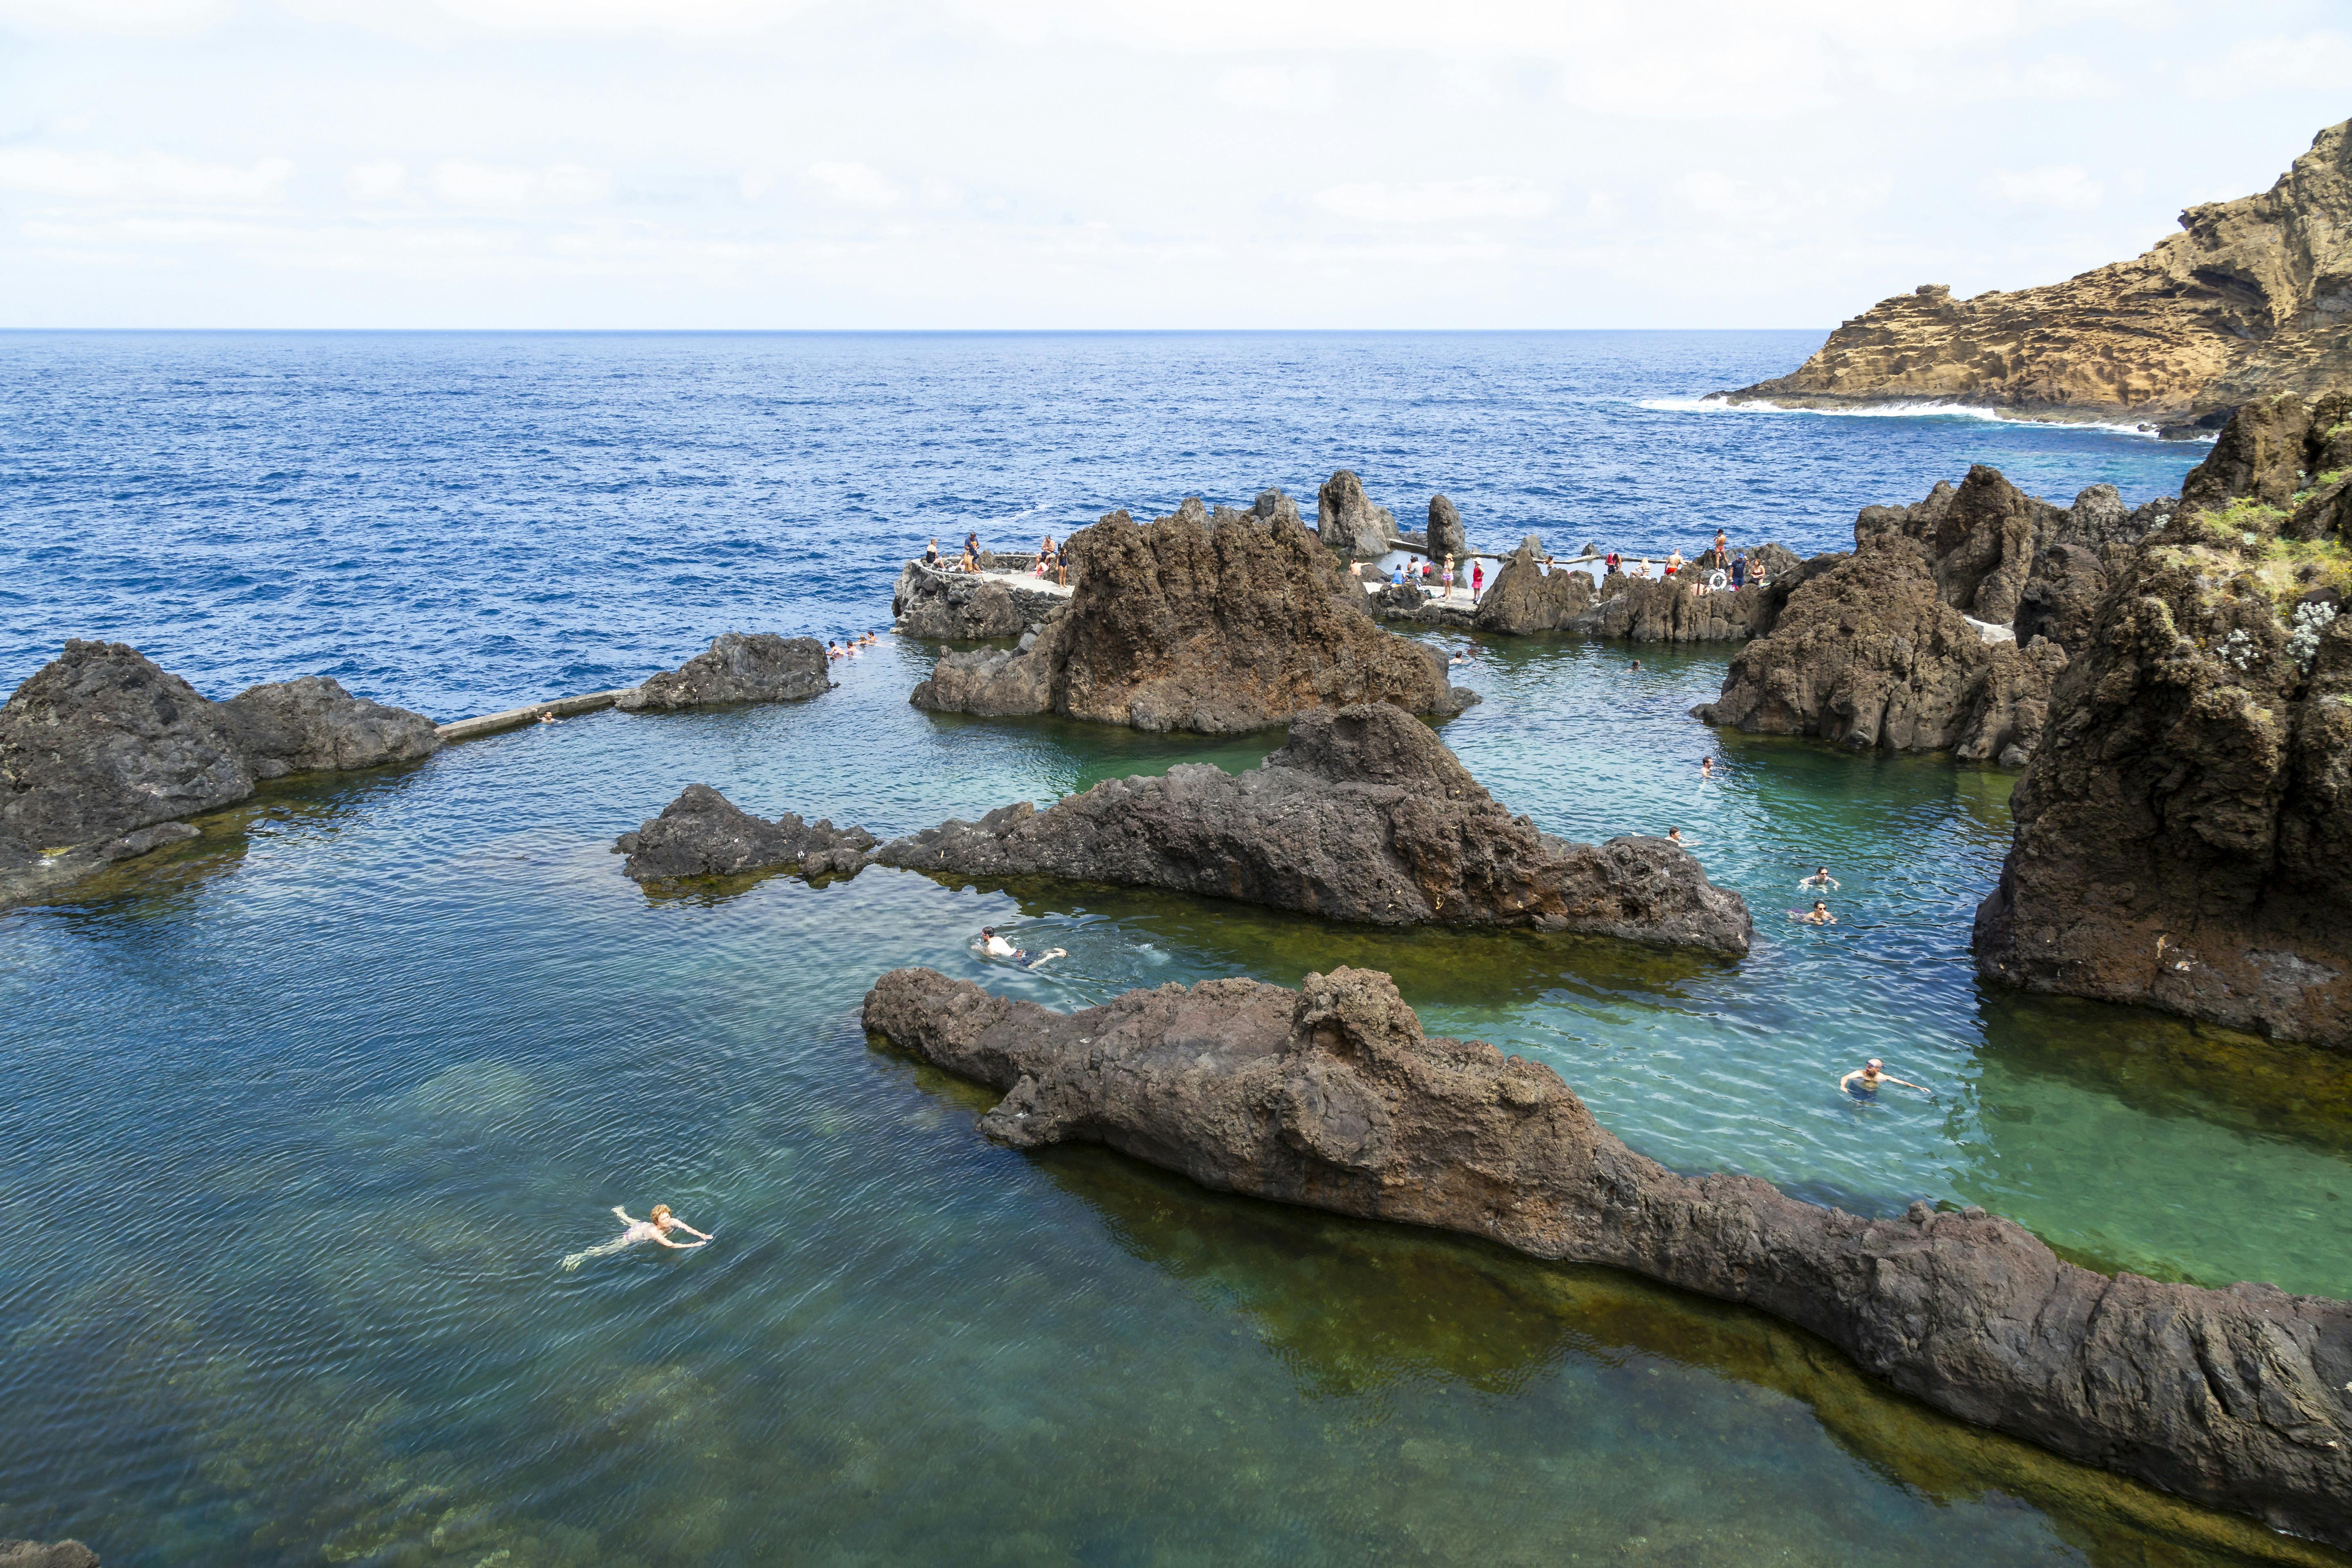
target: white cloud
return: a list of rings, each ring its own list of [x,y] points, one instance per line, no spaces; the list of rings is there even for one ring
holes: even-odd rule
[[[203,29],[226,16],[230,9],[226,0],[0,0],[0,26],[37,33],[89,33],[131,37],[179,36]]]
[[[1317,193],[1314,205],[1333,216],[1366,222],[1406,225],[1489,220],[1524,220],[1541,216],[1554,205],[1551,195],[1525,179],[1483,176],[1457,181],[1405,185],[1369,183],[1339,185]]]
[[[1218,74],[1213,90],[1221,100],[1246,109],[1297,113],[1314,113],[1328,109],[1338,100],[1337,84],[1330,68],[1320,63],[1261,63],[1230,68]]]
[[[346,173],[345,184],[348,194],[357,200],[371,202],[387,201],[404,194],[408,171],[398,160],[382,159],[353,166]]]
[[[839,206],[877,211],[897,207],[906,200],[906,193],[879,171],[861,163],[825,162],[810,165],[805,172],[806,178],[823,198]]]
[[[1997,171],[1980,181],[1980,189],[1989,196],[2010,205],[2070,210],[2089,210],[2100,205],[2105,187],[2084,169],[2075,165],[2053,165],[2021,171]]]
[[[2274,37],[2249,38],[2236,43],[2217,65],[2192,77],[2192,91],[2201,97],[2235,97],[2299,87],[2339,89],[2352,79],[2352,34],[2322,30],[2298,37]]]
[[[540,168],[492,164],[460,159],[446,159],[434,165],[430,182],[433,194],[446,204],[470,207],[506,209],[557,205],[576,205],[602,201],[610,195],[610,181],[604,174],[577,163],[562,163]]]
[[[416,36],[456,27],[522,36],[606,37],[634,35],[658,35],[690,40],[729,39],[772,30],[788,23],[809,6],[799,0],[279,0],[296,15],[402,36]]]
[[[177,204],[252,204],[282,201],[296,166],[289,160],[273,157],[245,166],[205,163],[153,152],[128,157],[102,152],[70,152],[39,147],[0,147],[0,189],[52,196],[109,201]]]
[[[1843,184],[1820,185],[1791,178],[1766,181],[1737,179],[1719,171],[1701,169],[1679,177],[1666,187],[1669,205],[1718,226],[1768,230],[1790,222],[1811,222],[1867,210],[1884,203],[1887,186],[1883,180]]]

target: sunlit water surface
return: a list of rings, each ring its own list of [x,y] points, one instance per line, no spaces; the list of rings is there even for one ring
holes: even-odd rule
[[[1462,678],[1487,699],[1444,732],[1482,782],[1549,831],[1583,838],[1678,826],[1759,916],[1756,951],[1739,965],[1593,940],[1354,930],[1207,901],[1050,884],[979,888],[880,869],[821,887],[771,877],[658,895],[624,879],[609,841],[697,779],[767,815],[793,809],[893,832],[1188,759],[1250,767],[1280,734],[1209,742],[1063,723],[932,719],[904,703],[930,653],[886,643],[810,703],[678,716],[601,715],[463,745],[414,768],[274,785],[183,850],[51,906],[0,914],[0,1177],[23,1222],[0,1269],[0,1534],[79,1535],[119,1564],[442,1564],[1488,1563],[2179,1563],[2325,1556],[1932,1415],[1858,1376],[1834,1351],[1770,1321],[1596,1270],[1552,1268],[1458,1239],[1216,1196],[1096,1149],[1009,1154],[972,1132],[988,1096],[871,1045],[856,1016],[874,974],[916,962],[1065,1007],[1162,982],[1369,964],[1391,971],[1432,1031],[1482,1037],[1550,1064],[1633,1145],[1682,1170],[1745,1170],[1863,1214],[1918,1198],[1997,1208],[2091,1267],[2352,1295],[2352,1085],[2338,1060],[2124,1010],[1979,992],[1965,941],[2007,836],[2007,773],[1712,734],[1685,715],[1719,683],[1724,655],[1531,638],[1486,645]],[[313,668],[331,643],[361,689],[457,712],[614,678],[618,666],[560,663],[561,616],[488,653],[289,553],[278,640],[243,610],[229,629],[65,568],[107,550],[128,509],[20,472],[23,517],[88,522],[31,552],[43,614],[169,649],[209,687]],[[805,595],[753,543],[712,595],[646,585],[613,558],[569,615],[611,614],[614,643],[674,659],[724,625],[877,621],[888,564],[844,560]],[[1706,443],[1844,426],[1690,415],[1609,450],[1629,493],[1698,486]],[[2089,433],[1993,431],[2067,474],[2071,442],[2151,492],[2196,455]],[[719,1237],[708,1250],[558,1262],[659,1200]],[[1165,462],[1169,498],[1240,460],[1150,454],[1150,407],[1107,427],[1108,463]],[[1873,421],[1909,462],[1964,468],[1975,434],[1953,421]],[[979,963],[968,943],[983,922],[1070,954],[1038,974]],[[1834,1081],[1870,1054],[1937,1091],[1858,1105]],[[1791,925],[1798,878],[1825,863],[1840,879],[1835,929]],[[204,499],[153,513],[164,553],[207,536]],[[394,486],[382,445],[352,436],[353,492]],[[454,571],[488,601],[530,576],[472,562]],[[1720,345],[1724,384],[1768,372],[1762,349]],[[614,511],[589,509],[583,545],[615,552]],[[870,557],[905,542],[840,527]]]

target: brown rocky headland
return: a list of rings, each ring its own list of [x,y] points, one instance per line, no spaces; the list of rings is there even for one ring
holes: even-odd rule
[[[2140,256],[2043,286],[1955,300],[1948,286],[1924,285],[1843,322],[1796,372],[1726,395],[1730,401],[1831,409],[1916,400],[1986,406],[2021,416],[2215,427],[2237,406],[2285,391],[2309,395],[2352,380],[2352,121],[2326,128],[2268,192],[2183,211],[2181,229]]]

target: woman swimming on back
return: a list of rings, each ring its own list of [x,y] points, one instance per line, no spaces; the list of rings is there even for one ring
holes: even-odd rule
[[[671,1249],[692,1250],[709,1243],[713,1238],[675,1217],[667,1204],[656,1205],[646,1221],[633,1221],[623,1206],[615,1205],[612,1211],[626,1227],[617,1238],[564,1258],[562,1266],[566,1270],[575,1269],[586,1259],[616,1252],[645,1241],[653,1241]],[[679,1229],[702,1239],[689,1243],[680,1243],[668,1239],[667,1230]]]

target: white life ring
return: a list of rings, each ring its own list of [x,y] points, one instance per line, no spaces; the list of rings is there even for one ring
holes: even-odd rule
[[[1720,591],[1726,587],[1727,580],[1725,571],[1718,569],[1712,572],[1707,581],[1707,585],[1710,591]]]

